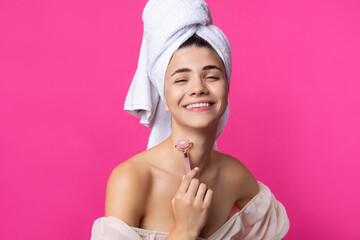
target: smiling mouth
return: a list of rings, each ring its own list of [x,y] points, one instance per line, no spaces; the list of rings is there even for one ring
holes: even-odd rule
[[[210,102],[207,102],[203,103],[198,103],[190,104],[185,106],[186,109],[203,108],[209,107],[213,105],[214,104]]]

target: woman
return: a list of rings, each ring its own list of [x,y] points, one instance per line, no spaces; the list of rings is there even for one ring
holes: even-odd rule
[[[117,166],[110,175],[107,186],[105,216],[95,221],[92,234],[92,239],[282,239],[288,231],[289,223],[284,207],[275,198],[267,187],[256,180],[247,168],[238,160],[214,149],[215,141],[225,126],[228,113],[228,94],[231,69],[231,60],[230,47],[224,34],[211,24],[211,16],[207,6],[203,1],[186,0],[181,2],[170,0],[150,0],[145,8],[143,16],[144,22],[144,35],[138,69],[129,92],[124,109],[142,118],[143,123],[152,128],[148,149]],[[180,139],[189,139],[193,144],[190,151],[190,165],[193,169],[185,175],[184,155],[175,146]],[[179,12],[189,14],[173,20],[173,16],[178,16]],[[143,103],[136,102],[138,98],[142,98]],[[136,93],[136,89],[142,89],[140,93]],[[166,24],[158,23],[159,19]]]

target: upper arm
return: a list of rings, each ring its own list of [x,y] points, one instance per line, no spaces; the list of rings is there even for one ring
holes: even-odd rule
[[[232,179],[232,183],[234,191],[236,194],[236,200],[235,205],[240,209],[241,209],[258,193],[259,189],[259,187],[257,181],[253,175],[242,162],[234,158],[233,157],[231,165],[233,173],[229,175]]]
[[[106,190],[105,213],[105,217],[112,216],[120,219],[131,226],[138,227],[140,220],[144,214],[148,188],[145,183],[146,182],[146,174],[141,173],[133,164],[125,162],[115,168],[110,175],[107,184]]]

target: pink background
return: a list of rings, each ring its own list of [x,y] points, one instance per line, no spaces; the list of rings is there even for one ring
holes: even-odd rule
[[[136,68],[142,33],[141,14],[147,0],[127,1],[68,1],[12,1],[0,1],[0,194],[1,202],[0,239],[89,239],[93,221],[103,215],[106,182],[111,170],[119,163],[145,149],[149,130],[139,124],[137,119],[123,111],[124,99]],[[227,34],[233,50],[233,72],[230,96],[231,109],[229,123],[219,141],[219,149],[236,157],[248,167],[257,179],[268,185],[276,196],[286,207],[291,223],[291,227],[286,239],[360,239],[359,221],[360,215],[359,199],[360,167],[360,96],[360,2],[356,0],[290,1],[286,0],[224,1],[210,0],[209,4],[215,23]]]

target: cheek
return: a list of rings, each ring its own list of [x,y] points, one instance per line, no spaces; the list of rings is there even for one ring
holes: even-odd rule
[[[228,88],[226,84],[221,84],[214,86],[212,90],[213,93],[218,97],[222,99],[227,99],[228,97]]]
[[[164,91],[164,97],[168,106],[177,105],[178,103],[181,99],[181,91],[179,89],[172,87],[166,87]]]

